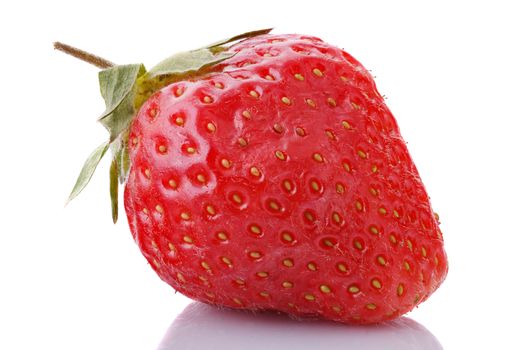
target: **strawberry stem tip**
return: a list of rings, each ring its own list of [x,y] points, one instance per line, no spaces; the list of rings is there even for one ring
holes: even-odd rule
[[[69,45],[59,42],[54,42],[53,46],[55,49],[63,52],[74,57],[91,64],[99,68],[104,69],[109,68],[115,66],[115,63],[93,54],[87,52]]]

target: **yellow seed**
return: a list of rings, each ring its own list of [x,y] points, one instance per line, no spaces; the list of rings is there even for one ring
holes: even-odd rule
[[[318,192],[320,189],[319,183],[317,181],[313,180],[312,180],[310,184],[311,188],[316,192]]]
[[[388,214],[387,213],[386,209],[384,207],[380,207],[378,210],[379,214],[384,215]]]
[[[315,263],[311,262],[307,264],[307,268],[312,271],[316,271],[317,269],[317,267]]]
[[[253,251],[249,253],[249,255],[251,258],[258,259],[262,257],[260,256],[262,256],[260,252],[256,251]]]
[[[381,282],[377,279],[373,279],[371,282],[372,286],[377,289],[380,289],[382,286]]]
[[[378,256],[377,259],[377,261],[380,265],[385,266],[386,264],[386,259],[382,256]]]
[[[221,258],[222,262],[223,262],[227,265],[230,266],[232,265],[232,261],[227,257],[223,257]]]
[[[315,101],[309,98],[307,100],[306,98],[306,103],[311,107],[316,107],[316,105]]]
[[[211,215],[215,215],[216,214],[216,210],[215,209],[212,205],[208,205],[206,208],[207,212]]]
[[[242,137],[241,136],[238,140],[240,146],[243,147],[247,146],[248,143],[247,143],[246,139],[245,139]]]
[[[275,80],[273,76],[269,75],[267,75],[266,74],[265,79],[271,81]]]
[[[370,303],[366,305],[366,308],[370,310],[374,310],[378,307],[374,304],[372,303]]]
[[[216,82],[214,85],[216,88],[223,89],[224,85],[221,83],[220,82]]]
[[[342,220],[339,214],[340,213],[334,212],[332,215],[333,220],[338,224],[341,223]]]
[[[344,76],[340,76],[340,78],[343,82],[347,82],[348,80],[349,79]]]
[[[293,260],[289,259],[284,259],[282,262],[283,265],[287,267],[293,267],[294,265]]]
[[[289,192],[292,190],[292,185],[290,181],[288,180],[284,180],[283,183],[284,188]]]
[[[308,301],[313,301],[315,300],[315,296],[312,294],[305,294],[304,298]]]
[[[325,130],[327,131],[325,132],[328,138],[332,140],[335,140],[335,136],[333,132],[329,130]]]
[[[171,251],[175,251],[175,246],[170,242],[169,244],[168,242],[168,246],[170,250]]]
[[[367,154],[363,151],[362,150],[358,150],[357,153],[360,158],[365,159],[367,158]]]
[[[163,213],[163,209],[161,205],[157,204],[155,208],[157,212],[162,213]]]
[[[345,192],[345,188],[344,187],[341,183],[337,183],[336,186],[336,192],[340,194],[344,193]]]
[[[209,270],[210,270],[210,267],[208,263],[204,261],[200,263],[202,264],[201,265],[204,269]]]
[[[158,148],[159,152],[164,153],[166,152],[167,148],[165,145],[160,145]]]
[[[211,132],[215,132],[216,131],[216,127],[213,123],[209,122],[208,124],[207,122],[207,130]]]
[[[436,266],[439,265],[439,260],[437,256],[434,257],[434,262]]]
[[[177,278],[180,282],[184,282],[186,281],[183,275],[179,272],[177,274]]]
[[[193,243],[193,239],[189,236],[185,235],[184,237],[183,235],[183,241],[190,244]]]
[[[343,167],[345,170],[345,171],[349,172],[351,171],[351,167],[350,166],[347,162],[343,162]]]
[[[269,277],[267,276],[269,275],[268,272],[260,271],[262,272],[257,272],[257,276],[263,278]]]
[[[302,81],[304,81],[304,76],[298,73],[294,74],[294,76],[297,80]]]
[[[344,273],[348,272],[348,268],[346,264],[342,263],[339,263],[338,262],[337,267],[339,271]]]
[[[312,156],[315,161],[319,162],[323,162],[323,156],[322,158],[321,154],[317,153],[314,153],[313,156]]]
[[[277,202],[273,201],[270,201],[269,204],[270,208],[275,211],[280,210],[280,206]]]
[[[317,68],[314,68],[312,72],[317,76],[321,77],[322,75],[323,77],[323,72]]]
[[[409,250],[411,251],[413,250],[413,246],[411,241],[408,239],[406,240],[406,244]]]
[[[378,190],[374,189],[376,188],[370,187],[369,191],[373,196],[377,196],[378,194]]]
[[[260,235],[262,232],[259,226],[255,225],[251,225],[250,227],[250,231],[255,234]]]
[[[342,311],[341,307],[337,306],[332,306],[332,310],[337,313],[340,313]]]
[[[274,127],[272,127],[275,132],[281,134],[284,130],[283,126],[277,123],[272,126]]]
[[[427,257],[427,252],[425,247],[422,247],[421,250],[421,254],[423,257]]]
[[[400,216],[397,210],[393,210],[393,214],[395,218],[400,218]]]
[[[176,188],[177,184],[175,180],[174,179],[170,179],[168,182],[169,186],[172,188]]]
[[[240,286],[244,286],[245,285],[245,281],[241,279],[237,279],[233,281]]]
[[[249,95],[254,98],[258,98],[259,96],[259,95],[256,91],[252,90],[249,92]]]
[[[353,285],[352,285],[350,286],[349,286],[348,290],[350,293],[355,294],[359,292],[360,290],[357,286]]]
[[[230,160],[224,159],[221,160],[221,165],[225,168],[230,168],[232,164]]]
[[[215,296],[213,293],[209,292],[205,292],[205,295],[209,297],[210,298],[214,298]]]
[[[247,119],[251,119],[251,114],[248,110],[245,110],[242,112],[242,116]]]
[[[217,238],[220,240],[225,241],[229,238],[228,237],[226,233],[221,231],[217,233]]]
[[[376,235],[380,232],[379,231],[377,227],[372,225],[372,226],[369,227],[369,231],[373,234]]]
[[[275,154],[276,157],[281,160],[285,160],[286,157],[285,156],[283,153],[284,152],[279,151],[276,151]]]
[[[354,109],[355,110],[359,110],[360,108],[360,107],[357,103],[353,102],[351,102],[352,106]]]
[[[252,166],[250,169],[250,173],[254,176],[259,177],[261,176],[261,173],[257,167]]]
[[[145,169],[144,172],[145,176],[148,178],[150,178],[151,174],[150,170],[149,169]]]
[[[330,97],[330,98],[327,99],[328,104],[333,107],[335,107],[337,104],[335,100],[336,99],[334,99]]]
[[[178,97],[182,95],[184,91],[185,90],[181,87],[179,87],[175,92],[176,96],[178,96]]]
[[[194,154],[196,150],[195,149],[194,147],[187,147],[187,153]]]
[[[359,250],[362,250],[363,248],[362,244],[360,244],[362,243],[356,240],[354,240],[354,247]]]
[[[132,143],[133,145],[137,145],[138,143],[138,139],[139,138],[136,137],[132,138]]]
[[[184,220],[189,220],[190,218],[190,217],[189,213],[184,212],[180,214],[180,217]]]
[[[203,101],[203,102],[208,104],[214,101],[213,100],[210,96],[204,96]]]
[[[267,292],[261,292],[258,294],[262,297],[266,297],[265,298],[269,297],[269,293]]]
[[[281,100],[284,104],[289,105],[291,104],[291,100],[287,97],[285,96],[281,98]]]
[[[335,245],[334,244],[330,239],[325,239],[323,242],[324,245],[331,248]]]
[[[237,298],[234,298],[232,299],[236,304],[241,305],[242,305],[242,301],[241,300]]]
[[[377,165],[373,165],[371,169],[372,172],[375,173],[379,170],[378,169]]]
[[[297,135],[303,137],[306,135],[305,130],[303,128],[299,127],[297,127],[296,130],[295,129]]]
[[[309,221],[311,222],[314,221],[314,217],[311,212],[308,211],[304,213],[305,218]]]
[[[292,242],[293,240],[293,238],[291,234],[287,232],[283,232],[282,235],[282,239],[287,242]]]
[[[390,241],[394,244],[398,243],[397,242],[397,240],[395,236],[391,234],[389,237]]]
[[[397,288],[397,292],[398,296],[402,296],[404,292],[404,288],[403,284],[399,284]]]
[[[331,292],[331,288],[329,286],[325,285],[322,285],[318,288],[322,291],[321,292],[325,293],[329,293]]]
[[[409,271],[410,269],[410,265],[406,260],[405,262],[404,260],[403,265],[405,269],[405,270]]]
[[[142,211],[144,214],[148,214],[149,212],[150,211],[146,208],[143,208]]]
[[[175,123],[179,126],[185,125],[184,124],[184,118],[183,118],[179,116],[179,118],[178,116],[175,120]]]
[[[288,281],[284,281],[282,284],[283,287],[286,288],[291,288],[293,287],[293,283]]]
[[[363,210],[363,206],[361,202],[360,201],[356,201],[355,204],[355,206],[358,211],[362,211]]]
[[[197,175],[197,180],[202,183],[205,183],[206,181],[206,179],[204,175],[200,174]]]
[[[153,249],[157,250],[158,249],[158,245],[155,243],[157,242],[151,241],[151,246],[152,244]]]
[[[345,129],[350,130],[351,128],[351,126],[348,121],[344,120],[343,122],[342,120],[342,124]]]
[[[237,204],[241,204],[242,203],[242,199],[240,195],[236,193],[235,192],[232,196],[233,201],[237,203]]]

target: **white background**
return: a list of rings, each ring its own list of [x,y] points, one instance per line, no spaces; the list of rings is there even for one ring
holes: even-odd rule
[[[97,69],[52,50],[52,41],[59,40],[92,51],[118,63],[144,62],[149,67],[175,51],[194,48],[239,32],[272,26],[276,33],[302,33],[314,35],[347,50],[374,73],[381,94],[385,94],[441,220],[451,268],[446,282],[430,299],[408,315],[434,335],[445,349],[525,349],[522,332],[525,312],[523,247],[525,243],[524,127],[525,59],[523,39],[525,23],[519,2],[440,2],[430,3],[386,1],[355,4],[348,1],[247,1],[239,2],[203,1],[181,2],[175,0],[111,3],[107,1],[6,1],[1,5],[0,207],[0,349],[156,349],[170,325],[190,301],[160,281],[146,263],[131,238],[124,215],[116,226],[111,223],[107,183],[108,162],[104,162],[86,191],[65,209],[63,205],[85,157],[106,137],[104,128],[94,121],[104,107],[98,92]],[[288,339],[289,348],[308,348],[300,332]],[[246,322],[233,319],[228,342],[236,342],[235,330]],[[204,336],[216,349],[223,340],[214,337],[213,329]],[[246,329],[245,337],[256,337],[258,326]],[[198,325],[216,326],[206,314]],[[360,349],[373,348],[373,344],[364,340]],[[319,337],[331,334],[314,327]],[[363,332],[348,326],[348,334]],[[339,338],[342,348],[351,338]],[[166,339],[179,333],[167,333]]]

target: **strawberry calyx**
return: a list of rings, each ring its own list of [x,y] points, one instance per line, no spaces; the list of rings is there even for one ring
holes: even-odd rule
[[[177,81],[201,77],[217,69],[219,63],[236,55],[227,51],[228,44],[260,35],[269,33],[272,29],[262,29],[241,34],[219,41],[195,50],[177,53],[162,61],[148,71],[143,64],[116,65],[108,61],[61,43],[55,43],[55,48],[60,49],[64,47],[71,48],[70,52],[61,50],[83,60],[82,55],[94,57],[99,61],[91,63],[100,67],[107,67],[99,72],[99,81],[100,91],[107,107],[97,120],[109,131],[109,138],[92,152],[85,162],[67,201],[74,199],[88,184],[98,165],[110,148],[112,155],[112,160],[110,168],[110,193],[113,223],[118,221],[118,201],[119,185],[125,184],[130,168],[130,160],[127,147],[129,130],[131,124],[137,112],[145,101],[154,93],[164,87]]]

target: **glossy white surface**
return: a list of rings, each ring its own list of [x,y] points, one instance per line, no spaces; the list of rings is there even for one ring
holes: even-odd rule
[[[64,203],[86,156],[108,136],[102,126],[95,122],[105,105],[98,93],[97,69],[51,50],[51,42],[60,40],[99,54],[118,63],[144,62],[148,67],[176,51],[194,48],[241,31],[274,26],[279,33],[310,33],[347,50],[372,71],[381,94],[385,94],[440,218],[451,269],[446,281],[431,298],[407,316],[429,330],[445,349],[525,349],[523,333],[525,309],[524,289],[525,199],[525,90],[524,5],[519,1],[349,1],[335,0],[313,1],[206,1],[101,1],[3,1],[0,7],[1,65],[0,102],[0,350],[50,349],[55,350],[156,349],[162,341],[170,345],[178,338],[192,344],[183,329],[195,329],[199,341],[209,340],[210,349],[253,339],[249,347],[273,340],[268,335],[277,332],[290,343],[313,347],[312,333],[335,347],[358,340],[401,344],[406,338],[438,344],[420,327],[387,326],[364,329],[323,324],[301,324],[275,318],[287,331],[274,326],[271,316],[252,317],[202,310],[189,318],[183,311],[190,301],[161,282],[146,263],[130,236],[123,211],[116,227],[111,222],[108,188],[108,160],[103,161],[89,188],[64,209]],[[233,325],[248,334],[221,336],[221,330]],[[203,327],[180,320],[198,318]]]
[[[229,350],[288,350],[292,349],[311,350],[325,349],[336,350],[358,349],[363,350],[414,350],[418,349],[433,350],[439,350],[443,349],[435,337],[421,325],[406,317],[384,324],[372,326],[350,326],[321,321],[298,321],[282,315],[268,313],[260,314],[225,309],[221,310],[201,303],[194,302],[186,307],[182,313],[176,318],[168,330],[157,350],[181,350],[204,349]]]

